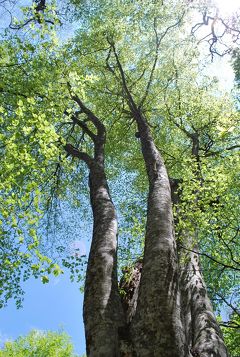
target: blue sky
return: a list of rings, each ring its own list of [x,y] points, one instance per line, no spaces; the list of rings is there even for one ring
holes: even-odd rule
[[[85,352],[85,340],[82,313],[83,295],[79,289],[79,284],[71,283],[67,272],[63,275],[56,278],[51,278],[49,283],[44,285],[40,281],[33,278],[25,283],[25,296],[24,305],[22,309],[17,310],[13,302],[9,303],[8,307],[0,310],[0,336],[1,344],[8,339],[14,340],[20,335],[26,335],[31,329],[48,330],[56,331],[62,328],[66,332],[71,336],[76,352],[81,355]]]

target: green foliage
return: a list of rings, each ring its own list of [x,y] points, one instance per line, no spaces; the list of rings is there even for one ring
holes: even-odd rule
[[[158,2],[138,1],[73,1],[77,7],[76,16],[81,19],[75,36],[64,43],[59,43],[56,32],[47,24],[33,27],[27,39],[17,35],[3,37],[0,46],[0,91],[1,155],[0,212],[2,245],[0,295],[4,295],[1,305],[14,296],[20,305],[22,292],[20,283],[31,275],[41,278],[43,283],[48,283],[50,273],[56,275],[62,272],[56,261],[46,253],[47,240],[45,236],[49,212],[56,213],[61,205],[79,219],[87,192],[86,168],[81,162],[66,155],[64,145],[68,142],[91,155],[93,150],[92,142],[77,125],[72,125],[71,116],[79,109],[71,98],[69,87],[100,117],[107,129],[106,160],[108,178],[119,213],[120,229],[119,247],[120,269],[142,254],[146,209],[146,177],[139,142],[135,135],[136,127],[132,120],[121,84],[121,78],[113,51],[109,45],[113,41],[127,79],[127,85],[150,125],[157,146],[163,155],[170,176],[180,180],[179,192],[181,199],[175,209],[177,240],[184,246],[184,232],[194,232],[203,256],[201,260],[206,281],[213,299],[220,293],[228,298],[235,292],[238,282],[235,268],[239,268],[239,251],[236,247],[239,230],[239,178],[240,164],[237,143],[239,136],[239,114],[232,96],[220,91],[216,79],[204,76],[202,63],[207,66],[207,59],[201,56],[196,42],[188,33],[194,13],[189,2],[181,1]],[[72,278],[77,275],[79,282],[84,276],[82,260],[70,255],[64,257],[63,266],[71,270]],[[75,233],[57,220],[57,236],[62,229],[64,239]],[[193,135],[198,139],[198,156],[193,153]],[[214,306],[221,310],[222,300]],[[160,47],[156,49],[156,44],[161,38]],[[237,56],[234,69],[238,70]],[[70,225],[76,228],[73,218]]]
[[[235,313],[233,313],[227,327],[221,326],[225,342],[230,354],[230,357],[238,357],[240,354],[240,315]]]
[[[63,146],[66,138],[69,134],[68,128],[62,128],[66,119],[63,114],[69,104],[69,95],[66,84],[64,92],[61,81],[63,77],[71,75],[63,70],[57,54],[52,52],[57,49],[54,33],[48,31],[48,36],[36,46],[33,40],[29,42],[15,36],[10,41],[3,39],[0,46],[5,56],[0,70],[2,79],[0,92],[1,104],[0,114],[1,128],[0,141],[1,160],[0,209],[1,257],[0,262],[2,272],[0,282],[0,307],[4,306],[9,298],[15,297],[17,307],[21,305],[23,293],[21,288],[22,280],[26,280],[31,275],[41,278],[43,283],[47,283],[49,279],[47,275],[53,273],[55,276],[63,272],[52,258],[44,253],[46,229],[42,229],[43,224],[47,222],[47,216],[53,207],[53,202],[57,200],[64,200],[64,195],[71,196],[68,174],[71,173],[72,183],[81,173],[76,164],[67,158]]]
[[[240,84],[240,51],[239,49],[235,49],[235,52],[234,50],[232,58],[233,62],[233,66],[235,74],[235,79],[237,83],[238,87]]]
[[[0,357],[41,357],[77,357],[73,350],[73,346],[69,337],[66,333],[62,332],[50,332],[52,331],[44,332],[33,329],[27,336],[18,338],[12,342],[10,341],[6,342],[4,348],[0,352]]]
[[[223,333],[224,337],[224,340],[229,351],[231,357],[238,357],[240,353],[240,345],[239,330],[237,331],[233,329],[226,328],[222,328]]]

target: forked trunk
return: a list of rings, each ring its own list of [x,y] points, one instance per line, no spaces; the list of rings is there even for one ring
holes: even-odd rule
[[[169,180],[163,160],[152,139],[148,126],[141,116],[135,116],[140,136],[142,151],[145,162],[149,183],[148,211],[143,266],[135,266],[133,277],[135,286],[128,303],[129,305],[125,310],[130,321],[130,328],[133,345],[133,352],[124,356],[151,357],[149,356],[164,357],[228,357],[227,351],[209,299],[200,269],[198,254],[187,252],[181,270],[177,262],[172,213],[172,201]]]
[[[136,103],[128,87],[127,80],[114,43],[111,38],[107,38],[108,42],[113,52],[121,79],[124,93],[132,118],[136,122],[138,130],[137,137],[140,138],[143,157],[145,163],[149,184],[148,207],[143,265],[139,289],[139,294],[136,309],[136,313],[133,317],[130,330],[132,336],[134,356],[145,357],[143,356],[170,357],[186,357],[184,349],[184,337],[181,324],[180,313],[180,306],[178,280],[178,265],[174,233],[170,185],[164,162],[154,143],[149,127],[148,123],[141,110],[143,104],[151,84],[151,76],[144,94],[139,104]],[[153,73],[157,60],[157,56],[153,66],[152,73]]]
[[[117,274],[117,222],[115,209],[110,196],[104,169],[104,155],[105,129],[100,121],[79,99],[74,97],[82,110],[97,128],[97,135],[93,134],[82,122],[78,123],[88,134],[94,142],[94,160],[68,145],[66,147],[69,153],[85,160],[90,170],[89,181],[90,192],[94,221],[92,242],[87,271],[84,301],[84,319],[86,336],[87,356],[92,357],[228,357],[206,290],[199,266],[199,259],[197,254],[187,253],[180,272],[175,242],[171,192],[169,180],[164,162],[154,143],[148,124],[127,88],[124,73],[113,45],[112,44],[121,75],[131,114],[138,126],[139,136],[149,182],[148,208],[145,240],[144,259],[135,268],[132,281],[125,286],[125,290],[128,295],[128,289],[133,289],[123,303],[125,310],[125,320],[118,291]]]
[[[181,259],[180,287],[181,301],[181,316],[183,331],[185,338],[185,352],[184,357],[229,357],[225,346],[220,328],[216,320],[211,303],[208,297],[207,292],[201,272],[198,254],[189,251],[185,251]],[[121,279],[120,287],[124,292],[122,300],[127,319],[130,323],[132,318],[136,312],[139,288],[139,284],[141,277],[142,265],[142,261],[137,261],[131,271],[127,271],[126,275]],[[137,354],[133,353],[127,338],[124,345],[126,353],[121,356],[126,357],[144,356],[141,352]],[[145,356],[152,356],[147,352],[151,350],[150,342],[145,352]],[[161,355],[156,352],[155,356]],[[129,273],[131,278],[129,280]]]

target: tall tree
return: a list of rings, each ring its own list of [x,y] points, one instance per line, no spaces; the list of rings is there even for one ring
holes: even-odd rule
[[[108,187],[105,171],[104,164],[105,155],[104,148],[106,137],[106,131],[104,126],[100,119],[89,109],[84,104],[79,97],[72,90],[69,82],[68,84],[71,98],[78,104],[81,111],[71,115],[72,121],[81,127],[83,134],[87,134],[93,142],[94,149],[94,153],[93,157],[75,147],[68,143],[65,146],[67,153],[84,161],[87,165],[89,169],[89,182],[91,206],[93,211],[93,233],[86,275],[84,299],[84,317],[87,347],[87,355],[104,356],[118,355],[119,347],[118,332],[119,328],[123,326],[123,316],[118,289],[117,274],[117,221],[115,208],[112,202]],[[87,120],[95,126],[96,133],[87,126]],[[86,120],[82,121],[77,117],[81,114],[85,114]]]
[[[5,159],[2,189],[7,198],[3,195],[2,206],[4,244],[2,248],[4,262],[10,269],[6,270],[2,285],[8,293],[7,298],[18,292],[23,266],[27,264],[27,276],[32,271],[46,282],[46,272],[62,272],[58,266],[41,254],[38,223],[54,195],[64,202],[71,196],[77,197],[83,170],[78,161],[84,161],[89,172],[89,187],[93,218],[93,234],[85,285],[84,312],[88,356],[191,356],[209,357],[213,355],[223,357],[228,355],[205,285],[199,260],[202,254],[203,267],[214,273],[212,298],[224,291],[224,298],[228,303],[227,283],[234,289],[236,282],[230,282],[234,272],[240,270],[237,254],[233,248],[238,231],[236,186],[238,158],[236,139],[238,114],[229,95],[221,96],[216,83],[200,73],[201,65],[197,45],[191,37],[191,7],[184,1],[173,1],[169,4],[126,1],[122,4],[103,2],[85,2],[80,9],[80,27],[75,38],[61,46],[56,44],[56,35],[48,28],[49,23],[42,18],[33,36],[41,36],[28,42],[17,37],[2,42],[3,63],[1,68],[3,80],[1,91],[2,104],[3,142],[1,149]],[[131,293],[125,288],[128,298],[121,307],[117,275],[117,224],[116,211],[109,192],[107,177],[113,166],[115,171],[134,172],[137,184],[140,178],[148,179],[143,191],[148,191],[147,216],[143,260],[138,261],[133,285],[129,282],[124,286],[134,286]],[[7,285],[9,274],[17,279],[12,292]],[[223,282],[223,286],[216,285],[218,271]],[[105,167],[105,154],[112,163]],[[216,245],[223,251],[223,257],[219,256]]]

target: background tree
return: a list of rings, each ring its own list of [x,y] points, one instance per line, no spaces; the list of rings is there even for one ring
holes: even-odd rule
[[[58,356],[63,357],[76,357],[78,356],[74,353],[73,346],[69,337],[66,333],[62,332],[44,332],[36,330],[32,330],[27,336],[17,338],[15,341],[7,341],[4,346],[4,347],[0,352],[0,357],[11,357],[40,356],[45,357],[49,356],[56,357]]]

